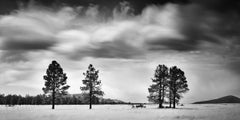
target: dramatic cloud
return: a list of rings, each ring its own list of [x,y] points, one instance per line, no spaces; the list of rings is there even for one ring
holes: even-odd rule
[[[210,10],[211,10],[224,13],[229,12],[235,12],[239,13],[240,1],[236,0],[230,0],[232,1],[226,0],[213,0],[209,1],[197,0],[191,0],[194,2],[201,5],[206,8]]]
[[[30,6],[26,9],[20,10],[13,14],[2,16],[0,20],[2,43],[0,49],[8,51],[12,51],[21,50],[25,53],[38,50],[48,50],[56,52],[58,54],[63,54],[75,59],[79,58],[88,57],[115,58],[126,58],[141,57],[148,51],[148,47],[153,47],[151,46],[146,47],[145,43],[150,42],[156,39],[176,39],[184,37],[178,32],[177,5],[171,5],[157,7],[157,6],[146,7],[142,14],[137,16],[131,15],[131,10],[128,3],[124,2],[120,4],[121,9],[113,9],[114,17],[109,16],[103,19],[101,17],[102,13],[99,11],[98,6],[90,6],[86,9],[81,7],[74,8],[68,7],[63,7],[56,11],[52,10],[44,10],[38,7]],[[4,54],[13,53],[15,52],[7,52]],[[10,56],[9,54],[4,56]]]
[[[99,9],[107,11],[111,11],[120,5],[118,4],[125,1],[126,1],[131,4],[131,5],[134,9],[134,13],[138,14],[141,13],[142,10],[149,5],[154,5],[152,4],[159,5],[160,5],[168,3],[175,3],[184,4],[189,3],[189,0],[140,0],[142,1],[136,0],[1,0],[0,3],[0,14],[4,14],[9,13],[22,7],[24,7],[28,6],[28,3],[36,4],[35,3],[39,4],[43,6],[52,7],[64,6],[64,5],[73,7],[84,6],[88,6],[92,4],[102,7]]]
[[[192,91],[188,98],[194,98],[194,94],[204,93],[208,89],[212,91],[207,95],[210,96],[217,92],[219,92],[210,85],[217,84],[222,89],[226,83],[229,86],[221,91],[226,94],[231,90],[235,95],[239,90],[235,85],[239,85],[240,61],[239,63],[240,51],[239,32],[240,22],[240,16],[236,8],[228,7],[238,2],[229,2],[222,0],[218,4],[217,0],[210,2],[203,2],[199,0],[192,0],[190,3],[184,0],[180,3],[189,3],[187,4],[174,4],[175,0],[158,1],[146,0],[139,2],[133,0],[128,2],[124,1],[114,0],[111,2],[92,0],[91,3],[82,0],[78,1],[72,0],[68,1],[62,0],[54,1],[40,0],[26,4],[28,1],[18,3],[20,8],[10,12],[0,10],[5,12],[0,17],[0,67],[5,69],[0,70],[1,79],[5,79],[1,84],[7,86],[16,85],[14,86],[23,85],[27,81],[39,85],[34,87],[40,87],[42,77],[49,63],[54,59],[60,62],[66,72],[69,73],[70,84],[74,86],[70,91],[73,93],[79,93],[79,82],[82,77],[81,74],[90,62],[100,68],[102,78],[106,81],[103,87],[107,91],[108,95],[127,100],[132,100],[136,99],[145,100],[147,93],[147,88],[150,83],[150,79],[157,64],[165,64],[169,66],[177,65],[185,71],[191,87]],[[128,93],[132,86],[127,87],[126,83],[136,84],[136,88],[132,92]],[[200,91],[197,91],[198,85],[209,84]],[[224,4],[228,5],[223,9],[218,8]],[[120,96],[116,96],[111,91],[117,92]],[[19,76],[26,76],[32,74],[25,78]],[[126,86],[126,90],[120,89]],[[125,98],[128,96],[134,96],[130,98]],[[229,76],[230,83],[227,82]],[[40,88],[38,92],[42,92]]]

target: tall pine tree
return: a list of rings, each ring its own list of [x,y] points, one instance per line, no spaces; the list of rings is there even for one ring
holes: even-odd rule
[[[169,84],[170,94],[169,98],[170,102],[171,105],[171,103],[173,104],[173,108],[177,107],[176,106],[175,103],[179,101],[182,96],[182,93],[184,93],[188,91],[189,91],[189,90],[186,78],[184,72],[180,69],[175,66],[170,68],[170,79]]]
[[[165,93],[166,91],[165,92],[167,85],[167,80],[169,75],[168,74],[168,70],[167,66],[163,65],[158,65],[155,71],[154,78],[152,78],[152,82],[155,84],[152,84],[148,90],[150,94],[148,97],[148,100],[151,102],[157,103],[159,104],[159,108],[162,108],[163,107],[162,103],[163,105]]]
[[[85,71],[87,72],[82,74],[86,77],[85,78],[82,82],[85,86],[79,88],[86,94],[88,94],[89,98],[89,109],[92,109],[92,104],[95,98],[98,97],[103,96],[104,94],[104,93],[101,89],[101,80],[98,80],[99,74],[98,76],[99,71],[94,68],[92,64],[90,64],[87,71]]]
[[[66,73],[63,73],[63,69],[61,68],[60,64],[55,61],[51,61],[53,62],[49,65],[45,75],[43,77],[45,81],[45,87],[42,88],[42,90],[43,90],[45,94],[50,93],[51,93],[52,97],[52,109],[56,108],[55,107],[55,103],[56,95],[62,95],[67,94],[67,92],[66,90],[71,86],[66,85],[67,83],[67,78]]]

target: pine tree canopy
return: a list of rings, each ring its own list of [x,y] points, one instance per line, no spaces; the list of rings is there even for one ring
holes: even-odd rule
[[[43,90],[45,94],[53,92],[53,91],[58,94],[67,94],[67,91],[66,91],[70,86],[65,84],[67,84],[67,78],[66,73],[63,73],[63,69],[61,68],[60,64],[55,61],[51,61],[53,62],[49,65],[45,75],[43,77],[45,81],[45,87],[41,90]]]
[[[104,94],[104,93],[101,89],[101,80],[98,80],[99,76],[98,77],[99,70],[97,70],[92,66],[94,65],[90,64],[87,71],[84,73],[83,74],[85,77],[84,81],[83,79],[82,82],[85,86],[79,88],[82,90],[82,91],[87,93],[90,92],[90,88],[92,93],[92,94],[98,96],[103,96]]]

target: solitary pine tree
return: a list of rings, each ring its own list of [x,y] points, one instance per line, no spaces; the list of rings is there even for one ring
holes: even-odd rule
[[[101,80],[98,80],[98,75],[99,71],[94,68],[92,64],[90,64],[87,71],[85,71],[87,72],[82,74],[85,76],[85,79],[83,80],[82,81],[85,86],[79,88],[85,93],[83,94],[88,94],[89,98],[89,109],[92,109],[93,98],[94,100],[96,97],[103,96],[104,94],[104,93],[101,89]]]
[[[182,93],[184,93],[188,91],[189,91],[189,90],[186,78],[184,72],[180,69],[175,66],[170,68],[170,79],[169,83],[170,95],[170,104],[173,103],[173,108],[177,107],[175,106],[176,102],[178,102],[182,96]]]
[[[45,81],[45,87],[42,88],[42,90],[43,90],[45,94],[50,93],[51,93],[52,97],[52,109],[54,109],[55,103],[56,95],[62,95],[67,94],[67,92],[66,90],[71,86],[66,85],[67,81],[66,82],[67,78],[67,77],[65,73],[63,73],[63,69],[61,68],[60,64],[59,64],[55,61],[51,61],[53,62],[49,65],[45,75],[43,77]]]
[[[150,94],[148,97],[148,100],[151,102],[157,103],[159,104],[159,108],[162,108],[163,107],[162,103],[163,105],[165,93],[166,91],[165,92],[167,85],[167,80],[169,75],[168,74],[168,70],[167,66],[163,65],[158,65],[155,71],[154,78],[153,77],[152,82],[154,82],[154,84],[152,84],[148,90]]]

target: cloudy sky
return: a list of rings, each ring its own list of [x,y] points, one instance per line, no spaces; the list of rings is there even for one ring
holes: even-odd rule
[[[44,85],[43,77],[49,64],[54,60],[58,61],[61,65],[68,77],[67,83],[71,86],[68,93],[80,93],[80,86],[82,86],[83,72],[85,72],[89,64],[93,64],[96,69],[100,70],[100,78],[103,84],[102,88],[105,93],[104,97],[136,102],[147,102],[148,88],[150,85],[155,69],[158,64],[164,64],[170,67],[175,65],[185,71],[189,85],[190,91],[185,95],[181,102],[188,103],[200,100],[204,100],[229,95],[235,95],[240,97],[240,29],[240,2],[237,0],[213,0],[209,1],[195,0],[140,0],[98,0],[0,0],[0,93],[9,94],[27,94],[34,95],[44,93],[41,89]]]

